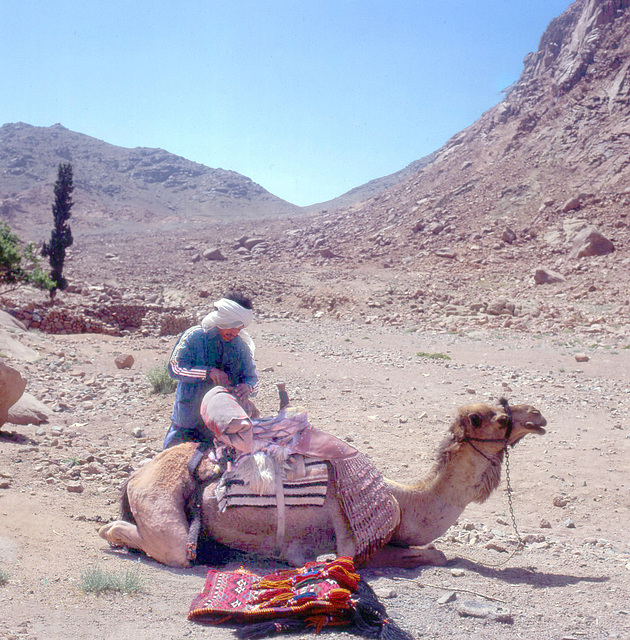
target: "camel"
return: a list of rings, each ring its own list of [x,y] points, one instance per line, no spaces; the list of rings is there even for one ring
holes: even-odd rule
[[[544,435],[546,422],[540,411],[529,405],[508,406],[504,400],[501,408],[480,403],[468,405],[459,409],[445,439],[439,448],[433,468],[418,483],[407,485],[385,479],[399,511],[398,522],[390,538],[364,562],[364,566],[390,566],[411,568],[424,564],[443,566],[446,562],[444,554],[430,544],[448,530],[471,502],[483,503],[499,484],[504,451],[530,433]],[[189,524],[186,514],[186,503],[196,484],[186,466],[196,447],[196,443],[184,443],[162,452],[149,463],[134,472],[123,489],[123,519],[100,527],[99,534],[113,546],[137,549],[161,563],[175,567],[191,566],[186,551]],[[285,542],[283,550],[276,549],[277,520],[274,508],[238,507],[220,513],[214,493],[215,483],[205,487],[201,506],[204,531],[208,536],[233,549],[278,559],[297,567],[322,554],[334,552],[339,556],[356,557],[356,543],[343,513],[334,483],[330,483],[323,507],[287,507],[285,515]],[[198,476],[210,475],[212,465],[203,461]]]

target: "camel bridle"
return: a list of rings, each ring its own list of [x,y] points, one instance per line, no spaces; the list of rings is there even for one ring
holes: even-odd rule
[[[510,436],[513,429],[513,418],[511,409],[506,398],[500,398],[500,404],[504,409],[508,418],[508,422],[505,434],[503,438],[479,438],[471,436],[467,434],[461,438],[460,442],[468,443],[477,453],[493,464],[497,463],[496,453],[493,457],[487,455],[477,447],[475,446],[474,442],[499,442],[505,444],[499,453],[507,452]]]
[[[500,402],[508,417],[508,423],[506,428],[506,432],[503,438],[493,438],[489,439],[475,438],[467,435],[461,439],[461,442],[467,442],[474,450],[485,458],[493,465],[500,464],[496,454],[492,458],[488,456],[474,445],[473,442],[502,442],[504,445],[499,453],[505,453],[507,490],[506,491],[508,505],[513,527],[517,540],[517,545],[506,559],[498,563],[490,563],[480,562],[480,564],[489,567],[498,567],[502,566],[511,560],[511,558],[523,548],[524,542],[519,532],[516,521],[512,499],[512,495],[513,491],[511,485],[509,458],[509,439],[513,429],[513,415],[507,399],[501,397]],[[459,556],[465,558],[467,556]],[[473,562],[478,562],[472,559]]]

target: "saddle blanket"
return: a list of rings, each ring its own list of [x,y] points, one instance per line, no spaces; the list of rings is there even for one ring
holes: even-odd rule
[[[285,507],[319,507],[323,506],[328,489],[329,475],[327,462],[319,460],[305,462],[306,476],[291,480],[284,478],[282,483],[283,487]],[[217,489],[218,506],[222,513],[228,508],[243,507],[275,508],[277,504],[276,492],[274,486],[270,486],[261,493],[255,491],[242,478],[234,477],[225,479]]]

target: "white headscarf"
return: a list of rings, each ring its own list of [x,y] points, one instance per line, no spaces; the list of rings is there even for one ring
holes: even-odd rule
[[[228,329],[240,327],[246,328],[253,320],[253,312],[230,299],[222,298],[214,303],[215,310],[211,312],[203,318],[201,325],[206,333],[215,327],[223,329]],[[255,351],[255,345],[250,335],[244,329],[239,332],[239,335],[247,345],[251,352],[253,358]]]

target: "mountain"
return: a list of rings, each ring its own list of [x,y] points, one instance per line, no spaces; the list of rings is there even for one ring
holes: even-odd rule
[[[73,164],[75,191],[74,196],[73,223],[86,232],[95,232],[112,226],[121,227],[168,225],[183,220],[193,222],[208,219],[254,218],[298,213],[301,209],[271,194],[249,179],[235,172],[207,167],[159,149],[118,147],[80,133],[71,131],[58,124],[48,127],[37,127],[22,123],[0,126],[0,215],[17,229],[26,231],[31,235],[50,227],[54,184],[59,163]]]
[[[547,26],[536,52],[526,55],[523,73],[503,101],[483,114],[474,124],[454,136],[433,155],[433,161],[400,182],[358,206],[349,207],[336,222],[337,242],[333,249],[353,256],[375,248],[356,240],[356,228],[360,226],[366,238],[380,233],[388,248],[385,252],[392,260],[412,254],[413,247],[435,247],[484,238],[493,230],[499,239],[507,226],[522,240],[561,227],[563,220],[574,216],[607,229],[612,235],[627,234],[630,202],[630,30],[630,0],[578,0]]]

